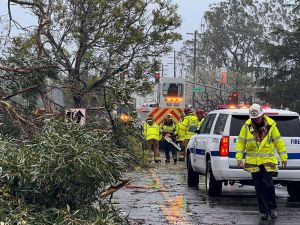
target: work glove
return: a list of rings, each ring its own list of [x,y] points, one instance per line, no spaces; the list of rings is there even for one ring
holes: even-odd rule
[[[238,160],[237,162],[237,166],[240,168],[244,168],[244,164],[242,160]]]

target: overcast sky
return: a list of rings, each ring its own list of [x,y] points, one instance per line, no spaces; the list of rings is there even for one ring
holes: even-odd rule
[[[179,8],[179,13],[182,18],[182,25],[179,31],[182,35],[183,39],[191,38],[185,33],[191,33],[197,30],[195,29],[200,30],[200,25],[205,12],[206,11],[208,10],[210,5],[217,3],[222,1],[220,0],[173,0],[174,3],[178,4]],[[176,43],[176,46],[181,44],[180,43]]]

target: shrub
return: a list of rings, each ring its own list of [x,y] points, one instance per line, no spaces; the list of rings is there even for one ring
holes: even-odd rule
[[[2,137],[0,141],[0,164],[2,168],[2,176],[1,181],[3,191],[7,191],[12,196],[22,200],[27,204],[41,205],[47,208],[54,207],[59,209],[64,208],[68,205],[71,211],[84,207],[90,207],[97,199],[98,191],[104,188],[108,183],[115,182],[119,178],[126,168],[126,162],[131,159],[123,150],[117,147],[108,135],[96,134],[74,123],[62,121],[53,121],[47,123],[40,134],[32,140],[25,141],[18,147],[10,141]]]
[[[69,224],[84,225],[124,225],[128,224],[127,220],[120,216],[120,212],[114,209],[113,205],[105,204],[101,204],[99,208],[91,207],[83,207],[75,211],[71,211],[68,206],[62,209],[52,208],[48,208],[40,207],[36,205],[32,205],[20,204],[20,201],[17,206],[1,199],[0,202],[0,222],[9,225],[14,224],[47,225],[54,225],[52,224],[61,225]],[[10,201],[11,203],[15,201]]]

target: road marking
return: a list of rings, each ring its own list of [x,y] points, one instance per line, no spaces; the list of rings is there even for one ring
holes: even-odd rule
[[[183,215],[184,211],[182,210],[183,206],[183,199],[181,195],[175,198],[177,199],[173,200],[168,193],[164,185],[161,185],[160,181],[157,175],[155,170],[150,170],[153,181],[153,183],[155,183],[157,187],[159,187],[160,192],[164,198],[165,202],[165,204],[160,204],[160,207],[163,212],[163,213],[167,220],[170,224],[179,225],[190,225],[190,224]]]

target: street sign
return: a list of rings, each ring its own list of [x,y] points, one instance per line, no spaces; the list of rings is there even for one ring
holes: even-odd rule
[[[198,92],[196,93],[204,92],[204,87],[196,87],[198,88],[194,88],[193,87],[192,92]]]

